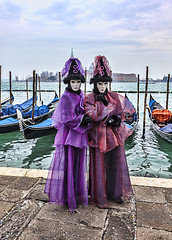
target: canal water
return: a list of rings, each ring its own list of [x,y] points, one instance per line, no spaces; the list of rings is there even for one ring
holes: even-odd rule
[[[157,136],[150,127],[149,123],[148,114],[146,116],[146,128],[145,139],[142,138],[143,124],[144,94],[140,93],[140,117],[138,126],[134,134],[126,140],[125,146],[128,165],[129,167],[130,175],[139,176],[157,177],[168,178],[172,178],[172,144]],[[9,133],[0,134],[0,167],[14,167],[36,169],[48,169],[51,161],[54,150],[53,146],[55,134],[35,139],[25,140],[21,132],[17,131]],[[112,91],[137,91],[137,83],[112,83]],[[155,83],[148,86],[148,91],[166,91],[166,83]],[[43,82],[41,85],[41,90],[54,90],[59,91],[58,87],[58,83]],[[14,104],[20,103],[26,100],[26,92],[19,92],[14,91],[13,94],[15,99]],[[154,93],[153,96],[164,108],[166,104],[166,94],[162,93]],[[54,97],[54,92],[42,92],[41,98],[45,104],[49,103]],[[24,82],[12,82],[12,89],[25,89],[26,87]],[[128,93],[128,96],[135,106],[137,106],[137,94],[133,93]],[[4,81],[2,83],[2,90],[9,90],[9,83]],[[172,93],[169,96],[169,108],[172,112]],[[2,91],[2,99],[9,96],[9,92],[5,91]],[[145,91],[145,84],[140,84],[140,90]],[[91,91],[92,87],[88,82],[87,91]],[[32,89],[32,83],[29,83],[29,89]],[[62,94],[65,88],[65,87],[62,83]],[[172,83],[170,83],[170,91],[172,91]],[[32,92],[29,92],[29,97],[32,97]],[[120,94],[124,96],[124,92]],[[149,100],[149,93],[148,98]]]

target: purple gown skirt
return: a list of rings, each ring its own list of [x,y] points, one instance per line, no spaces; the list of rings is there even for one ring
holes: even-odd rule
[[[90,147],[90,187],[91,203],[96,204],[100,207],[107,207],[107,200],[111,200],[120,203],[130,198],[133,193],[129,175],[129,173],[125,153],[124,146],[119,146],[106,153],[100,153],[99,148],[95,147]]]
[[[77,204],[81,204],[87,206],[88,206],[88,198],[87,175],[87,148],[83,147],[82,149],[68,145],[60,145],[56,147],[55,151],[50,167],[46,184],[45,188],[45,192],[49,197],[49,203],[55,203],[59,205],[63,205],[64,204],[68,206],[69,210],[73,211],[77,208]]]

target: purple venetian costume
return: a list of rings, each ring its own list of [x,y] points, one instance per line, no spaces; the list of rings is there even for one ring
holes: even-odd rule
[[[132,133],[123,122],[125,117],[126,113],[133,114],[135,110],[130,102],[122,96],[116,93],[107,90],[103,91],[101,87],[106,87],[105,83],[113,81],[111,77],[112,73],[108,61],[105,56],[100,55],[95,57],[94,74],[90,81],[94,86],[93,93],[86,95],[85,100],[85,108],[86,114],[94,120],[92,127],[90,128],[88,132],[90,151],[90,187],[91,203],[96,204],[102,208],[107,206],[109,200],[121,203],[125,200],[129,199],[133,194],[124,148],[124,143],[128,136]],[[115,122],[112,124],[112,120]],[[101,92],[98,90],[101,89]]]
[[[53,119],[53,124],[58,130],[55,140],[54,144],[56,148],[50,167],[47,180],[45,189],[45,193],[48,194],[50,203],[55,203],[59,205],[68,205],[70,211],[74,211],[77,207],[77,203],[87,206],[88,204],[87,174],[87,147],[88,143],[87,134],[87,127],[82,126],[80,125],[82,121],[85,112],[83,107],[84,103],[84,95],[82,89],[80,94],[73,93],[66,90],[62,96],[54,113],[52,117]]]
[[[124,147],[124,143],[128,136],[132,135],[132,131],[123,123],[126,112],[132,114],[135,112],[135,111],[132,105],[127,99],[120,95],[116,93],[109,91],[105,97],[109,103],[107,107],[100,101],[96,101],[96,94],[92,93],[85,96],[85,110],[87,115],[91,117],[94,121],[92,126],[88,132],[90,151],[90,185],[91,203],[96,204],[100,207],[106,207],[108,199],[119,203],[130,198],[133,194],[132,187],[130,181],[127,163],[125,153]],[[106,126],[106,120],[114,114],[120,117],[122,121],[120,127]]]

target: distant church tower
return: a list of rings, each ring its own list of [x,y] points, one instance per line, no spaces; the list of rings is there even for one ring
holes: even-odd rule
[[[72,49],[71,47],[71,58],[74,57],[73,47]]]

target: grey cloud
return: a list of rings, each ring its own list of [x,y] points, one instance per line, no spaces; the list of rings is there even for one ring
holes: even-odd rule
[[[22,8],[18,5],[10,1],[5,1],[1,3],[0,4],[0,18],[2,19],[11,21],[12,20],[16,20],[20,18],[22,10]]]
[[[70,6],[70,2],[68,1],[65,1],[61,2],[57,2],[52,5],[48,8],[44,9],[40,9],[37,13],[43,17],[43,19],[53,21],[61,21],[69,25],[74,24],[78,22],[77,16],[76,16],[79,12],[80,14],[80,10],[77,6],[73,7]]]
[[[36,14],[42,17],[43,21],[60,21],[70,26],[72,25],[76,25],[81,22],[90,24],[88,23],[95,19],[100,19],[111,22],[111,21],[116,20],[118,21],[117,28],[121,26],[125,27],[129,29],[134,30],[146,28],[151,28],[150,21],[150,16],[154,14],[161,6],[163,0],[156,0],[152,1],[148,0],[128,0],[120,2],[115,2],[111,0],[105,1],[101,0],[97,1],[88,2],[87,9],[82,8],[82,6],[75,5],[70,1],[65,0],[63,1],[54,3],[49,7],[45,9],[40,9]],[[77,15],[83,13],[83,17],[79,20]],[[84,12],[88,10],[89,10],[85,16]]]
[[[120,39],[102,40],[101,38],[99,39],[94,39],[96,40],[90,39],[85,39],[81,37],[82,38],[79,38],[75,39],[75,43],[82,46],[87,46],[89,47],[94,46],[98,48],[101,46],[106,47],[104,46],[109,46],[113,47],[115,46],[121,48],[119,47],[128,46],[130,45],[131,46],[138,47],[138,48],[144,45],[140,42],[136,40],[128,39]]]
[[[137,31],[138,30],[147,29],[158,28],[162,27],[161,20],[163,23],[167,21],[163,18],[163,8],[164,4],[168,5],[172,7],[172,4],[170,0],[162,1],[164,0],[156,0],[152,1],[148,0],[125,0],[127,1],[117,2],[119,3],[112,1],[104,2],[103,4],[103,8],[100,4],[98,11],[101,17],[106,20],[116,20],[121,21],[121,26],[123,26],[127,28],[128,29]]]

